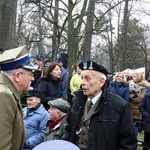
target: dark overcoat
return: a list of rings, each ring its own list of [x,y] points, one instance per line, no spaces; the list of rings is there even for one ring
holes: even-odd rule
[[[137,148],[137,141],[135,133],[134,125],[132,119],[129,107],[126,101],[125,101],[121,98],[118,96],[111,93],[106,90],[106,84],[103,90],[100,100],[100,102],[93,115],[91,116],[90,121],[89,127],[88,142],[88,150],[136,150]],[[67,119],[68,124],[66,128],[66,140],[76,144],[77,137],[76,134],[80,129],[79,128],[79,124],[83,115],[84,108],[87,98],[88,97],[84,96],[82,91],[78,91],[75,95],[73,99],[71,109]]]

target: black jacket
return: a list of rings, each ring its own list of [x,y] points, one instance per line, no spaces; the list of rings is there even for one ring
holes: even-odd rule
[[[128,105],[125,101],[118,96],[111,93],[106,90],[106,86],[105,84],[105,88],[102,93],[99,106],[97,108],[94,115],[90,118],[89,132],[88,143],[88,150],[136,150],[137,148],[137,141],[135,133],[134,125],[132,119]],[[67,119],[68,125],[66,128],[66,140],[76,144],[76,130],[78,130],[78,126],[82,115],[83,115],[84,106],[87,99],[87,97],[83,95],[82,91],[78,91],[73,99],[71,109]]]
[[[51,77],[47,78],[43,77],[39,79],[38,82],[38,88],[44,95],[44,99],[43,97],[41,102],[47,111],[50,107],[47,103],[49,103],[47,102],[58,98],[59,98],[63,97],[61,96],[62,88],[61,81],[59,80],[55,80]]]

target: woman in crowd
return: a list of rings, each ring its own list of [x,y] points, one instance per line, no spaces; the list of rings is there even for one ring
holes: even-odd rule
[[[127,83],[125,82],[127,82],[126,77],[122,72],[118,72],[114,77],[113,81],[109,83],[111,84],[109,85],[108,89],[109,91],[120,96],[121,97],[126,101],[128,102],[129,100],[129,96],[130,92],[129,91],[129,87]]]
[[[44,97],[41,102],[44,106],[47,111],[49,108],[48,101],[60,98],[61,100],[62,96],[62,92],[61,77],[61,66],[58,64],[60,63],[52,62],[47,66],[45,73],[44,77],[43,77],[38,80],[38,88],[44,95]]]
[[[148,82],[144,80],[144,75],[140,72],[135,72],[133,75],[133,80],[130,82],[129,87],[130,91],[130,95],[129,104],[133,120],[135,122],[139,120],[142,120],[142,116],[139,111],[138,108],[139,105],[145,94],[148,87],[149,87],[149,83]],[[138,130],[136,127],[136,134],[138,134]]]

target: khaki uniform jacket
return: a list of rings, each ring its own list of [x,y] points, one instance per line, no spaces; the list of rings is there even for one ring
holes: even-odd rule
[[[17,90],[14,85],[4,74],[0,74],[0,140],[1,138],[0,145],[0,150],[21,150],[24,142],[24,135],[25,135],[23,119],[22,112],[22,110],[20,102],[20,96]]]

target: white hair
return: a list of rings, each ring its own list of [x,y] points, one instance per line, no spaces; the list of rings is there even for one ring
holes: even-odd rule
[[[54,107],[55,109],[54,110],[55,112],[59,112],[62,117],[66,115],[67,114],[58,109]]]
[[[106,75],[100,72],[98,72],[98,76],[99,78],[103,78],[105,81],[107,77],[106,76]]]

